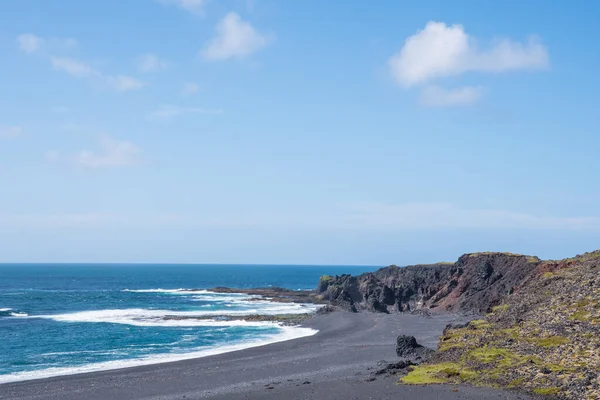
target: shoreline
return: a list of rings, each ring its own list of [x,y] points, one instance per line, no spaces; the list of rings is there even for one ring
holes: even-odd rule
[[[479,399],[485,396],[489,399],[532,399],[520,393],[489,389],[462,387],[456,393],[453,386],[421,387],[397,386],[395,377],[378,377],[372,380],[372,374],[381,360],[396,361],[395,338],[398,334],[413,335],[422,345],[435,348],[439,335],[446,324],[457,321],[460,317],[447,315],[428,318],[404,314],[386,315],[380,314],[335,312],[310,318],[301,327],[319,331],[312,335],[204,357],[124,368],[1,384],[0,398],[14,400],[35,399],[72,400],[84,398],[91,400],[107,399],[164,400],[187,398],[241,399],[311,399],[315,398],[341,399],[354,398],[403,399],[402,394],[411,395],[410,399]]]
[[[302,323],[313,317],[320,306],[315,297],[314,290],[294,290],[277,287],[253,288],[247,289],[223,287],[217,287],[208,289],[195,288],[191,289],[182,288],[176,289],[123,289],[122,292],[186,294],[229,294],[243,297],[247,301],[296,304],[307,309],[299,313],[292,310],[285,310],[283,314],[244,314],[228,314],[224,309],[222,314],[218,312],[213,313],[199,312],[200,315],[189,315],[179,312],[165,313],[161,320],[167,322],[188,322],[192,323],[206,321],[211,324],[226,324],[243,323],[275,326],[281,331],[261,339],[256,339],[202,349],[198,349],[183,353],[161,353],[138,357],[96,362],[72,366],[51,367],[46,369],[30,370],[0,375],[0,386],[12,383],[27,382],[83,374],[93,373],[169,363],[201,358],[273,344],[314,335],[319,331],[314,329],[302,327]],[[57,315],[11,315],[15,317],[40,318],[56,319]],[[82,311],[58,315],[65,317],[97,311]],[[0,312],[10,312],[13,308],[1,308]],[[131,309],[115,310],[116,311],[127,311]]]
[[[299,325],[292,326],[280,323],[281,332],[267,339],[258,341],[251,341],[184,353],[170,353],[156,354],[151,357],[114,360],[71,367],[58,367],[41,370],[27,371],[12,374],[0,375],[0,389],[5,385],[59,378],[72,376],[98,373],[108,371],[124,370],[133,368],[179,362],[190,360],[199,360],[203,358],[213,356],[265,346],[315,335],[319,331],[309,328],[305,328]]]

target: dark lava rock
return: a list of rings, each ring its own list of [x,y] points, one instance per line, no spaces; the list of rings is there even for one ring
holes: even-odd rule
[[[354,301],[351,295],[347,290],[342,289],[339,293],[334,299],[330,300],[330,304],[343,310],[353,312],[358,312]]]
[[[388,363],[381,368],[374,372],[373,375],[382,375],[384,374],[389,375],[404,374],[408,372],[408,367],[416,364],[408,360],[404,360],[396,363]]]
[[[442,263],[427,265],[416,265],[404,267],[391,266],[357,276],[346,275],[330,276],[320,282],[316,292],[318,299],[350,311],[357,309],[386,313],[392,310],[399,312],[426,310],[444,312],[468,311],[480,314],[485,313],[498,304],[508,295],[518,291],[527,280],[533,276],[541,262],[538,258],[507,253],[474,253],[462,255],[455,263]]]
[[[278,287],[258,288],[245,289],[241,288],[215,287],[208,290],[217,293],[241,293],[256,296],[262,296],[249,299],[251,301],[259,301],[264,300],[263,297],[269,297],[270,301],[286,303],[316,303],[321,301],[322,299],[318,298],[316,292],[312,290],[295,290]],[[204,289],[186,289],[185,291],[193,292]]]
[[[421,348],[422,346],[418,344],[415,337],[413,336],[400,335],[397,338],[396,352],[399,357],[405,357],[414,353],[415,349]]]
[[[424,358],[434,351],[427,348],[417,343],[416,339],[412,336],[401,335],[397,337],[396,352],[399,357],[405,358],[420,359]]]
[[[337,310],[339,309],[329,304],[322,307],[317,310],[316,315],[321,315],[328,314],[335,311],[339,311]]]

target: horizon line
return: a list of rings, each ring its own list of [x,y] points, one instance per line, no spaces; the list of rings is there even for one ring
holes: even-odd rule
[[[15,265],[47,265],[51,266],[58,265],[141,265],[179,265],[202,266],[302,266],[308,267],[312,266],[335,267],[383,267],[396,264],[379,265],[361,264],[303,264],[293,263],[289,264],[269,263],[210,263],[204,262],[200,263],[194,262],[5,262],[0,262],[0,266]]]

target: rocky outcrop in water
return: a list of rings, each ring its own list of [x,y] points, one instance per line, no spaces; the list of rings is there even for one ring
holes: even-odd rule
[[[291,303],[321,303],[323,302],[321,298],[316,296],[314,290],[295,290],[278,287],[256,288],[242,288],[214,287],[216,288],[207,289],[211,292],[220,293],[245,294],[253,297],[246,300],[251,301],[262,301],[267,299],[272,302]],[[190,291],[201,291],[204,289],[187,289]]]
[[[319,298],[338,308],[350,311],[365,310],[387,313],[392,312],[412,312],[418,310],[443,311],[447,312],[468,311],[483,313],[501,302],[503,297],[518,290],[525,281],[532,276],[541,260],[535,257],[504,253],[475,253],[462,255],[456,263],[443,263],[402,267],[391,266],[357,276],[346,275],[321,277],[316,291]]]

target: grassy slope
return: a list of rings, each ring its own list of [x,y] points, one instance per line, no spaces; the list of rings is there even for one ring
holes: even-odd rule
[[[562,399],[600,399],[600,251],[561,261],[546,261],[540,264],[537,277],[532,280],[481,320],[473,321],[465,328],[448,330],[440,340],[438,351],[430,361],[417,367],[400,381],[406,384],[452,383],[468,383],[476,385],[519,388],[534,393]]]

